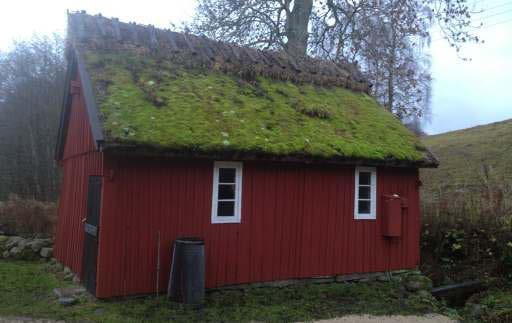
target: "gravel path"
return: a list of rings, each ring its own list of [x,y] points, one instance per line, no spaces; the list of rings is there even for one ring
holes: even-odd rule
[[[434,314],[430,315],[420,316],[381,316],[359,315],[354,315],[346,316],[339,318],[327,320],[316,321],[316,323],[455,323],[457,322],[445,316]]]
[[[37,319],[25,317],[0,317],[0,323],[64,323],[64,321],[59,321],[44,319]]]
[[[335,319],[315,321],[318,323],[456,323],[456,321],[452,320],[447,317],[440,315],[410,316],[380,316],[358,315],[351,315]],[[0,323],[64,323],[64,321],[58,321],[41,319],[37,319],[22,317],[0,318]]]

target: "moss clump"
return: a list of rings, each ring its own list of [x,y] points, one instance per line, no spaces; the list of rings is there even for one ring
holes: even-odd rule
[[[329,119],[332,115],[332,114],[328,106],[324,105],[320,105],[306,106],[302,101],[294,99],[290,99],[290,102],[293,108],[297,111],[311,117],[316,117],[322,119]]]
[[[120,54],[89,52],[85,56],[94,85],[108,141],[158,147],[166,149],[208,152],[233,151],[263,153],[277,155],[305,155],[322,158],[346,157],[381,160],[391,158],[401,160],[419,161],[424,157],[417,139],[395,118],[384,110],[370,96],[340,88],[325,88],[309,85],[301,85],[258,77],[250,81],[213,71],[184,69],[167,60],[138,56],[134,53],[125,52]]]

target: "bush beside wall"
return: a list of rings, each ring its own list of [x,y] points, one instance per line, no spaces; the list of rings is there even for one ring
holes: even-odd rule
[[[10,195],[7,201],[0,203],[0,234],[27,236],[51,237],[54,235],[57,218],[57,207],[56,203],[44,202],[27,199],[22,199],[15,195]]]
[[[436,285],[446,284],[470,280],[481,280],[490,277],[500,277],[512,279],[512,228],[509,217],[483,214],[477,217],[469,217],[457,214],[446,213],[442,216],[429,215],[423,216],[423,224],[421,240],[421,270],[434,280]]]

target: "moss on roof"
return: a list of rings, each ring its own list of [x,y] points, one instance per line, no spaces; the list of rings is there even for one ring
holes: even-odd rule
[[[304,155],[321,158],[352,158],[378,160],[393,159],[407,161],[422,161],[425,157],[425,152],[417,138],[402,125],[400,121],[387,112],[370,96],[337,87],[321,87],[313,85],[303,85],[257,77],[244,76],[236,77],[214,70],[189,69],[170,61],[139,54],[135,50],[119,53],[92,51],[84,52],[87,69],[92,80],[107,142],[155,147],[165,149],[210,152],[231,151],[261,153],[281,156],[290,155]]]

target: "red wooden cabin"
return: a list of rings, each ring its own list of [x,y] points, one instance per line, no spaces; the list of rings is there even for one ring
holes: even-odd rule
[[[177,237],[192,236],[204,239],[206,254],[206,288],[230,285],[357,273],[380,272],[417,267],[419,260],[420,209],[418,167],[436,167],[437,161],[401,123],[377,104],[367,93],[368,87],[355,68],[314,59],[293,60],[279,53],[238,47],[201,38],[81,13],[69,15],[68,42],[68,78],[56,156],[63,170],[55,251],[56,258],[77,273],[91,292],[101,298],[165,291],[168,283],[172,243]]]

